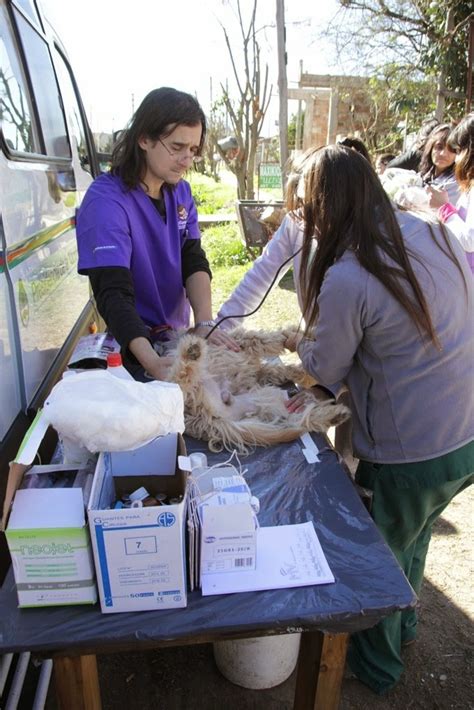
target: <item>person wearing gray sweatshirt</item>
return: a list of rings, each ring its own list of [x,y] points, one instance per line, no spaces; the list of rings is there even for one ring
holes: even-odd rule
[[[344,386],[349,390],[352,414],[354,455],[360,459],[355,481],[372,491],[372,516],[416,592],[420,591],[432,525],[454,496],[474,481],[474,401],[472,383],[474,355],[474,297],[473,280],[461,246],[441,225],[393,207],[372,167],[356,153],[341,146],[328,146],[315,153],[305,173],[304,234],[300,268],[305,334],[287,340],[288,349],[297,349],[305,368],[319,382],[322,392],[331,391],[336,395]],[[403,672],[402,647],[416,639],[416,610],[395,613],[374,628],[352,635],[348,655],[349,666],[358,678],[380,695],[393,688]],[[311,392],[299,392],[287,405],[290,410],[298,408],[305,397],[318,395],[318,386]],[[311,249],[317,236],[318,250]]]

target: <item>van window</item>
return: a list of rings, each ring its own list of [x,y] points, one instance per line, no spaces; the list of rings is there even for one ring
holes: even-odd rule
[[[33,0],[15,0],[16,3],[36,24],[40,25],[40,23],[36,7],[35,6]]]
[[[66,158],[70,158],[71,154],[67,134],[58,88],[47,43],[29,23],[18,12],[14,12],[28,66],[32,86],[36,101],[43,138],[47,155]]]
[[[91,173],[91,165],[83,119],[74,85],[71,76],[71,71],[67,63],[55,46],[54,54],[55,64],[57,71],[59,83],[63,99],[63,103],[67,112],[71,142],[76,145],[81,167]]]
[[[11,151],[34,153],[40,152],[38,139],[32,118],[33,114],[26,85],[26,81],[21,66],[17,52],[12,40],[13,32],[7,12],[4,6],[0,6],[0,119],[4,140]]]

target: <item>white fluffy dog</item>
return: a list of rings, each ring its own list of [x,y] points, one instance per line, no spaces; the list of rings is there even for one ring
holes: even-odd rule
[[[284,344],[289,331],[263,332],[237,328],[229,334],[241,345],[241,352],[234,352],[211,344],[196,335],[187,334],[178,341],[175,361],[170,372],[169,380],[179,384],[184,394],[186,431],[189,435],[208,441],[209,448],[214,451],[236,449],[243,454],[254,445],[269,445],[294,440],[307,431],[324,431],[348,418],[350,412],[344,405],[318,402],[311,397],[301,411],[290,413],[285,406],[288,394],[278,386],[291,381],[306,388],[315,383],[301,366],[263,361],[284,353]]]

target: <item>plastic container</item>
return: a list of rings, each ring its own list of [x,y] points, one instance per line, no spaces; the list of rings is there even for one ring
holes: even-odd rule
[[[130,373],[126,369],[123,365],[121,355],[120,353],[111,353],[107,355],[107,371],[114,376],[126,380],[132,380],[134,379]]]
[[[297,633],[230,641],[215,642],[213,646],[215,662],[221,673],[234,684],[250,689],[264,689],[273,687],[282,683],[290,676],[297,664],[301,634]]]
[[[77,442],[67,438],[68,437],[60,437],[63,451],[63,463],[69,465],[76,465],[81,466],[86,464],[91,454],[88,449],[81,445]]]

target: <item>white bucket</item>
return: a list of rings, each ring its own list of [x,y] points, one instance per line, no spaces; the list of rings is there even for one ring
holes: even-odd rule
[[[284,682],[295,669],[298,657],[301,633],[262,637],[230,641],[215,642],[213,645],[215,662],[219,670],[228,680],[240,686],[251,689],[260,689],[271,688]]]

